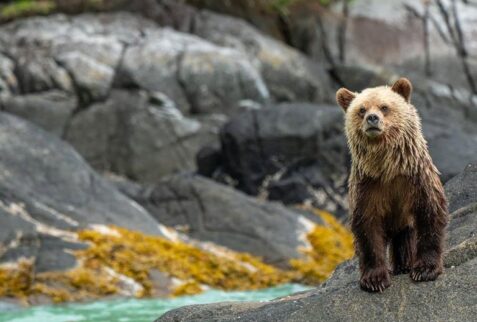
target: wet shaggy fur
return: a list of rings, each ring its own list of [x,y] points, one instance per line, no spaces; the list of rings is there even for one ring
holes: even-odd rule
[[[380,292],[390,286],[390,272],[387,262],[388,253],[392,264],[391,269],[392,274],[410,273],[411,278],[416,282],[435,280],[443,270],[442,252],[448,215],[447,204],[443,187],[439,178],[439,173],[433,163],[428,151],[426,142],[422,134],[420,119],[415,108],[410,102],[412,86],[407,79],[401,78],[391,87],[386,86],[367,89],[357,94],[343,88],[336,93],[337,102],[345,110],[345,128],[352,159],[352,166],[349,182],[349,195],[351,226],[360,263],[361,276],[360,285],[365,291]],[[376,126],[370,126],[370,115],[380,120]]]

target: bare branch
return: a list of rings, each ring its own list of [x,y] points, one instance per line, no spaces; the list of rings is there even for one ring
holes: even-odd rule
[[[341,63],[345,62],[346,47],[345,49],[346,41],[346,33],[348,21],[349,13],[349,9],[348,0],[343,0],[342,15],[340,23],[338,27],[337,34],[337,41],[338,47],[339,59]]]

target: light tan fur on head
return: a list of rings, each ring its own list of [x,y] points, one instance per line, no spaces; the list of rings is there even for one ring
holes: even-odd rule
[[[345,89],[340,89],[337,93],[337,101],[345,111],[345,130],[352,157],[354,175],[362,175],[385,181],[390,181],[398,175],[414,176],[417,171],[421,171],[422,166],[430,158],[427,151],[427,144],[422,134],[420,119],[415,108],[410,102],[412,86],[408,79],[401,78],[391,87],[384,86],[366,89],[359,93],[353,93]],[[379,118],[379,122],[374,126],[370,126],[366,118],[373,114]],[[433,171],[438,171],[432,166]]]

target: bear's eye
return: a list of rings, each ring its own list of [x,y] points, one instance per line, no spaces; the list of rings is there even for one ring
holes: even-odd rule
[[[359,110],[359,113],[362,117],[366,112],[366,108],[365,107],[361,107]]]
[[[387,107],[389,106],[384,105],[380,107],[381,111],[383,112],[387,112],[389,108]]]

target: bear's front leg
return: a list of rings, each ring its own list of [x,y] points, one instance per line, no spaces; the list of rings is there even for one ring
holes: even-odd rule
[[[417,232],[417,249],[415,259],[410,276],[416,282],[435,280],[443,271],[443,247],[445,235],[445,229],[447,222],[447,209],[443,193],[428,197],[422,197],[419,201],[415,214],[415,221]]]
[[[359,255],[359,262],[361,274],[360,283],[361,288],[369,292],[381,292],[391,284],[389,271],[386,262],[386,242],[383,229],[381,222],[373,222],[372,216],[366,216],[355,214],[352,221],[352,228],[355,238],[356,249]]]

